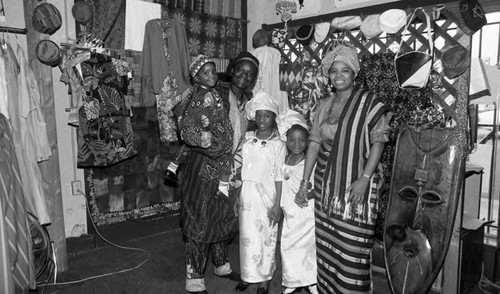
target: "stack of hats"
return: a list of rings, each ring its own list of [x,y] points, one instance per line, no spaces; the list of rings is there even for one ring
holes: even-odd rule
[[[332,20],[331,25],[333,28],[341,30],[351,30],[356,28],[360,26],[362,22],[361,18],[358,16],[347,16],[343,17],[337,17]]]

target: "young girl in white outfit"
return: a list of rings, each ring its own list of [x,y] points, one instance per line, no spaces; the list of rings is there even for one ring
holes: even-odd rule
[[[279,131],[282,136],[286,136],[286,145],[288,152],[282,169],[284,178],[282,189],[281,205],[284,216],[281,235],[280,246],[282,265],[282,278],[283,294],[292,293],[303,287],[307,289],[309,293],[318,294],[316,286],[317,278],[314,206],[314,199],[310,199],[305,203],[296,203],[296,195],[299,189],[303,173],[309,134],[307,123],[301,114],[292,110],[288,110],[278,118]]]
[[[274,98],[265,92],[261,91],[246,105],[247,119],[256,121],[257,130],[253,132],[247,132],[242,152],[242,189],[240,198],[239,231],[241,278],[245,283],[258,283],[257,294],[265,294],[269,292],[269,286],[276,268],[275,254],[278,232],[278,223],[281,218],[280,200],[283,177],[281,168],[283,164],[286,151],[285,143],[281,141],[278,133],[276,121],[278,106]]]

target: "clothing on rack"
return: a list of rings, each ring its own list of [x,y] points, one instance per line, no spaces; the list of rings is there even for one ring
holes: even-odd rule
[[[19,168],[15,153],[15,149],[9,123],[4,115],[0,113],[0,261],[0,293],[28,293],[28,289],[35,289],[34,257],[32,252],[27,210],[22,188]]]
[[[77,163],[78,167],[87,167],[110,166],[138,154],[134,147],[132,124],[130,119],[131,109],[126,97],[128,82],[128,70],[124,62],[103,54],[91,53],[90,59],[81,62],[82,76],[84,83],[85,95],[82,106],[79,110],[79,125],[77,137],[78,145],[78,152]]]
[[[167,142],[177,141],[177,130],[173,116],[172,109],[180,100],[179,95],[189,88],[189,74],[188,70],[190,60],[185,29],[184,25],[175,20],[169,20],[155,19],[147,22],[146,25],[142,59],[139,69],[139,73],[143,78],[142,94],[145,106],[152,106],[156,102],[158,114],[158,121],[160,130],[160,141]]]
[[[9,44],[4,42],[1,47],[0,56],[5,65],[5,72],[0,75],[6,79],[8,106],[8,111],[15,150],[21,176],[21,181],[25,198],[29,211],[38,217],[41,224],[51,223],[48,211],[41,172],[37,163],[38,159],[43,160],[47,159],[50,154],[50,145],[47,139],[46,126],[40,111],[41,104],[39,91],[34,74],[29,74],[31,71],[28,66],[21,48],[18,46],[18,53],[22,53],[21,59],[17,58],[12,48]]]
[[[281,113],[289,108],[288,97],[287,92],[280,90],[279,73],[279,66],[281,58],[281,54],[280,51],[273,47],[269,46],[261,46],[249,52],[252,54],[259,60],[259,71],[256,84],[253,89],[253,94],[254,96],[262,89],[275,98],[278,105],[278,111]]]

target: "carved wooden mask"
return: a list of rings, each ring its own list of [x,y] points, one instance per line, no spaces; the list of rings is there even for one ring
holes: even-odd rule
[[[384,250],[386,267],[393,293],[427,293],[436,278],[443,263],[450,243],[457,207],[461,185],[463,181],[465,161],[458,156],[456,146],[452,145],[453,129],[417,131],[410,127],[402,127],[399,133],[393,168],[390,190],[390,197],[386,214],[384,236]]]

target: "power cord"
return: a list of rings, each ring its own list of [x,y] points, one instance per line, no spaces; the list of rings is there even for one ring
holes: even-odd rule
[[[484,262],[482,265],[481,276],[480,280],[478,284],[479,289],[484,293],[491,294],[500,292],[500,285],[494,283],[484,276]],[[490,290],[485,289],[487,288],[490,288]],[[495,292],[491,292],[492,289]]]
[[[82,193],[80,193],[84,198],[86,202],[86,208],[93,226],[96,232],[101,239],[108,244],[114,247],[126,250],[137,251],[142,252],[147,254],[147,258],[135,266],[130,268],[125,269],[100,275],[92,276],[78,280],[69,281],[65,282],[56,282],[57,276],[57,263],[54,255],[55,270],[54,281],[53,283],[47,283],[50,278],[50,274],[46,281],[37,284],[37,286],[45,284],[43,290],[45,290],[45,287],[48,286],[67,285],[81,283],[90,280],[123,273],[138,269],[139,268],[146,263],[150,261],[151,257],[150,252],[144,249],[132,247],[123,246],[113,243],[102,236],[96,226],[91,214],[87,197]]]

